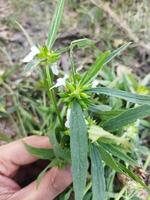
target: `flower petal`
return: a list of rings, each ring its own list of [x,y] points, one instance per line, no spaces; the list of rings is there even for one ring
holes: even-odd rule
[[[35,56],[32,51],[26,56],[25,57],[22,61],[22,62],[27,63],[33,60],[34,56]]]
[[[70,128],[70,118],[71,110],[72,109],[68,108],[66,118],[65,126],[66,128]]]
[[[40,53],[40,51],[36,46],[32,46],[31,48],[31,52],[32,52],[34,56]]]
[[[59,73],[58,67],[57,63],[54,63],[51,67],[52,71],[54,75],[58,75]]]

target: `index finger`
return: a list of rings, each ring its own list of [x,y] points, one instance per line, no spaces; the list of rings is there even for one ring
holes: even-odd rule
[[[41,148],[51,148],[50,141],[49,143],[49,138],[45,136],[31,136],[23,139],[12,142],[8,144],[4,145],[0,147],[0,174],[10,177],[13,176],[16,171],[19,167],[24,165],[29,164],[37,160],[37,158],[29,153],[26,149],[23,143],[23,141],[28,144],[34,147]]]

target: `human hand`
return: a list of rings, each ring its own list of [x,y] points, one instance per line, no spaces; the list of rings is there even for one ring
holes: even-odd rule
[[[20,187],[13,179],[15,176],[20,167],[34,162],[38,159],[33,156],[29,154],[26,150],[22,141],[22,140],[19,140],[14,142],[4,145],[0,147],[0,200],[52,200],[62,192],[71,184],[72,180],[70,166],[66,169],[59,169],[55,167],[48,171],[42,179],[38,189],[37,189],[36,185],[36,181],[33,182],[23,188]],[[24,139],[23,140],[26,143],[35,147],[42,148],[50,148],[49,140],[47,137],[37,136],[31,136]]]

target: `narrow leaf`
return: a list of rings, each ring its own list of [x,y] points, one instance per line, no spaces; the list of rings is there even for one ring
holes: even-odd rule
[[[41,148],[37,148],[29,145],[23,142],[25,146],[25,147],[30,154],[38,158],[39,159],[48,160],[52,160],[54,158],[54,154],[52,149]]]
[[[27,64],[26,65],[24,68],[23,73],[25,73],[25,74],[29,72],[32,72],[38,65],[41,61],[42,60],[33,60]]]
[[[98,149],[99,149],[102,160],[106,163],[105,164],[114,170],[118,172],[122,172],[118,165],[118,164],[113,158],[110,153],[106,150],[100,145],[98,145]]]
[[[87,172],[88,166],[88,158],[87,160],[88,152],[88,146],[87,129],[83,115],[82,110],[79,104],[75,101],[74,100],[71,110],[70,122],[71,142],[71,153],[72,165],[73,183],[75,194],[75,200],[82,200],[86,183]]]
[[[50,49],[51,49],[57,37],[57,33],[62,17],[64,7],[65,1],[66,0],[58,0],[57,3],[57,4],[54,15],[52,21],[52,23],[51,23],[48,35],[47,43],[47,47]]]
[[[125,151],[124,153],[123,150],[117,146],[117,147],[114,145],[101,143],[101,146],[110,153],[114,156],[120,159],[121,160],[125,161],[125,162],[130,164],[134,166],[137,165],[137,162],[127,155]]]
[[[52,144],[53,150],[56,157],[57,158],[64,159],[62,160],[68,161],[70,158],[70,154],[68,149],[63,149],[58,142],[56,136],[55,130],[51,130],[48,136],[49,136],[51,144]]]
[[[36,181],[37,181],[37,189],[42,179],[46,173],[49,168],[51,168],[51,164],[52,163],[48,164],[46,168],[39,174]]]
[[[98,148],[97,149],[96,145],[92,144],[91,147],[91,164],[92,180],[92,186],[93,196],[93,200],[104,199],[105,197],[105,182],[104,173],[104,169],[102,161]]]
[[[83,85],[88,83],[94,79],[98,74],[102,68],[108,57],[110,53],[108,52],[109,51],[105,52],[101,54],[100,55],[97,59],[96,61],[85,74],[82,78],[80,84]]]
[[[150,188],[146,185],[142,179],[133,172],[127,168],[127,167],[120,163],[118,163],[118,164],[120,168],[124,173],[125,174],[127,175],[133,180],[137,183],[138,183],[142,186],[149,192],[150,192]]]
[[[115,57],[117,56],[128,47],[131,43],[131,42],[128,43],[123,45],[112,52],[111,53],[108,57],[105,63],[103,64],[105,65],[109,62]]]
[[[120,98],[133,103],[140,104],[145,104],[150,105],[150,96],[146,95],[141,95],[135,94],[128,92],[120,90],[110,88],[102,87],[98,87],[96,88],[92,88],[86,91],[89,92],[90,92],[98,94],[102,94],[106,95]]]
[[[84,48],[88,46],[94,45],[94,43],[91,39],[87,38],[85,38],[81,39],[75,40],[71,42],[70,48],[74,48],[76,46],[79,48]]]
[[[131,43],[132,42],[125,44],[120,47],[112,52],[110,53],[107,51],[101,54],[96,61],[91,67],[90,70],[89,69],[87,73],[85,73],[85,74],[81,80],[81,83],[79,84],[83,84],[81,85],[88,83],[94,79],[98,74],[104,65],[105,65],[110,62],[113,58],[117,56],[128,47]]]
[[[115,117],[110,119],[102,124],[102,127],[106,130],[110,131],[114,131],[123,127],[134,122],[138,119],[140,119],[150,116],[150,105],[144,105],[134,108],[128,110]]]

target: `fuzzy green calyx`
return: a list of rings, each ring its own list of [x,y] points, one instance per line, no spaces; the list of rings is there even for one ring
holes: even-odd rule
[[[40,52],[37,56],[37,58],[41,59],[42,60],[47,64],[51,64],[57,62],[60,58],[60,54],[54,51],[50,50],[45,46],[39,48]]]

